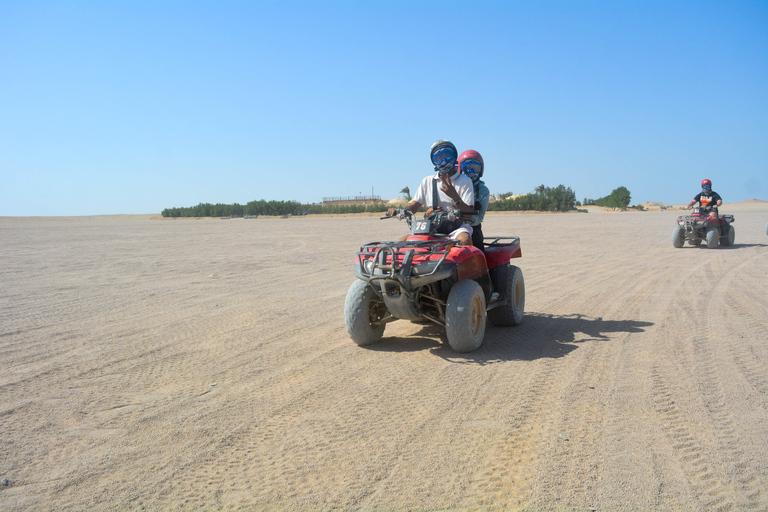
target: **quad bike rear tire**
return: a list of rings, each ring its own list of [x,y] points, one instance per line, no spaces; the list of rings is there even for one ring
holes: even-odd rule
[[[505,304],[488,311],[488,318],[494,326],[512,326],[519,325],[523,320],[525,305],[525,286],[523,274],[521,269],[508,263],[497,267],[497,281],[500,285],[499,292],[505,296],[506,300]]]
[[[729,247],[734,245],[735,239],[735,230],[733,226],[728,226],[728,231],[726,235],[722,237],[720,241],[721,245]]]
[[[685,233],[684,229],[680,226],[676,226],[673,231],[672,236],[672,243],[675,248],[682,248],[685,240]]]
[[[369,345],[377,342],[382,338],[385,328],[385,324],[373,324],[384,305],[380,298],[376,295],[371,286],[365,281],[358,279],[349,288],[345,302],[345,323],[348,334],[355,343],[361,346]]]
[[[482,287],[476,282],[472,280],[462,280],[452,287],[448,297],[446,311],[446,332],[449,344],[455,351],[464,353],[476,350],[482,345],[486,326],[486,304],[485,297]]]
[[[717,248],[718,244],[719,236],[719,230],[715,227],[709,227],[706,232],[706,237],[707,247],[711,249]]]

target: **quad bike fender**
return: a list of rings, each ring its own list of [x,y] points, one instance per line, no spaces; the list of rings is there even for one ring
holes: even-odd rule
[[[487,276],[488,272],[485,257],[482,251],[473,246],[465,246],[452,249],[448,259],[452,260],[458,264],[456,271],[458,280],[471,279],[477,279],[483,276]]]
[[[522,256],[521,246],[518,244],[509,244],[511,245],[490,246],[485,249],[485,256],[488,269],[491,269],[509,262],[513,258],[518,258]]]
[[[733,215],[724,215],[720,217],[719,216],[719,221],[721,228],[725,226],[727,226],[734,222],[735,220]]]

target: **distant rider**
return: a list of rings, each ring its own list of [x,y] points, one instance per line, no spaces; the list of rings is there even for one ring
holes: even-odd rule
[[[461,173],[468,177],[472,180],[475,200],[475,207],[479,213],[473,217],[469,223],[472,228],[472,242],[475,247],[484,250],[483,242],[484,238],[481,224],[488,207],[490,194],[489,190],[483,181],[480,180],[484,172],[484,161],[480,153],[474,150],[467,150],[460,155],[458,161]]]
[[[428,207],[426,214],[428,218],[435,210],[432,205],[437,205],[436,211],[449,211],[453,210],[474,211],[474,197],[472,180],[459,172],[457,161],[458,153],[454,144],[446,140],[439,140],[432,145],[430,152],[430,158],[437,174],[424,177],[416,193],[406,208],[415,214],[423,204]],[[460,245],[468,246],[472,244],[472,227],[465,221],[459,221],[446,232],[439,232],[459,241]],[[392,208],[387,211],[388,216],[396,215],[396,209]],[[437,191],[437,198],[432,197],[435,190]]]
[[[705,179],[701,182],[702,192],[696,195],[692,201],[687,206],[687,208],[691,208],[694,204],[698,202],[703,210],[709,212],[708,220],[712,220],[718,217],[718,207],[722,205],[723,201],[720,195],[712,190],[712,184],[709,179]]]

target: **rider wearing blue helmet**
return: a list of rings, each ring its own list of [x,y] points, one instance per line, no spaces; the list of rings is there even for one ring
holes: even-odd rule
[[[430,159],[437,174],[426,176],[406,208],[415,214],[423,204],[427,208],[426,216],[430,216],[434,210],[443,211],[455,210],[470,211],[474,210],[474,192],[471,180],[459,172],[457,161],[458,153],[454,144],[446,140],[439,140],[432,145],[430,152]],[[457,240],[462,245],[472,245],[472,227],[465,221],[456,224],[450,232],[444,233]],[[395,209],[389,209],[387,214],[392,217],[395,213]]]

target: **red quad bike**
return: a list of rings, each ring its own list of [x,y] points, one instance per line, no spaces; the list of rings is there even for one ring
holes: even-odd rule
[[[735,238],[735,230],[732,224],[734,220],[733,214],[720,216],[715,220],[709,221],[709,210],[699,207],[695,207],[692,215],[678,216],[677,225],[672,232],[672,242],[674,247],[681,248],[686,240],[691,246],[699,246],[704,241],[709,249],[718,247],[718,242],[724,246],[733,246]]]
[[[522,256],[519,237],[484,237],[484,251],[472,246],[458,246],[456,240],[434,233],[441,222],[459,219],[462,212],[436,212],[428,218],[414,220],[410,210],[398,209],[394,218],[406,219],[412,232],[403,242],[375,242],[363,245],[358,253],[355,265],[356,280],[349,289],[345,303],[345,321],[348,334],[361,347],[381,340],[387,323],[400,319],[425,323],[432,322],[445,328],[449,344],[456,352],[470,352],[479,348],[483,342],[487,318],[496,326],[513,326],[521,323],[524,314],[525,288],[522,270],[510,264],[510,259]]]

